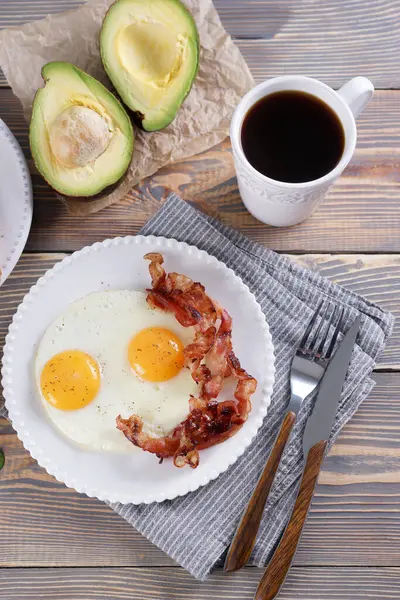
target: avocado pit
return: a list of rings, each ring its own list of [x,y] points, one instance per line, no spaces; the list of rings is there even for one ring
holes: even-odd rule
[[[63,167],[71,169],[79,167],[84,167],[96,160],[107,148],[113,135],[107,122],[95,111],[89,108],[82,106],[71,106],[61,112],[50,127],[49,138],[51,149],[54,157]]]

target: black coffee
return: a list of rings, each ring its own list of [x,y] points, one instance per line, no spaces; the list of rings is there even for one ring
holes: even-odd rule
[[[273,93],[259,100],[249,111],[243,121],[241,133],[242,147],[247,159],[256,170],[271,178],[282,182],[297,183],[315,180],[329,173],[340,161],[344,149],[345,137],[342,125],[336,114],[325,102],[310,94],[299,91],[282,91]]]

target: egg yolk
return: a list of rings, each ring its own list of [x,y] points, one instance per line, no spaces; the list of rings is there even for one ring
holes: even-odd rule
[[[183,351],[184,347],[181,341],[174,333],[167,329],[156,327],[150,327],[142,330],[131,339],[128,350],[128,357],[131,367],[141,379],[153,382],[160,382],[168,380],[176,376],[184,365],[184,356]]]
[[[45,365],[42,371],[40,380],[41,390],[46,401],[53,406],[61,410],[75,410],[83,407],[92,402],[99,390],[100,384],[100,370],[96,361],[89,355],[81,351],[75,350],[61,352],[53,356]]]

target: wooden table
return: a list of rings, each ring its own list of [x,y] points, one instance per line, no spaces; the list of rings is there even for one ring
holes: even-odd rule
[[[218,0],[217,5],[225,26],[236,39],[257,81],[287,73],[300,73],[317,77],[336,88],[356,74],[370,77],[378,91],[359,121],[359,141],[354,159],[317,213],[307,223],[288,229],[273,229],[255,221],[241,205],[227,142],[205,154],[169,168],[144,183],[120,203],[86,219],[71,217],[38,175],[33,173],[35,215],[26,251],[1,291],[0,332],[2,339],[18,303],[37,278],[69,252],[106,237],[136,233],[166,196],[165,185],[177,190],[187,200],[258,241],[360,294],[399,315],[400,305],[400,0]],[[6,452],[6,466],[0,474],[0,599],[5,600],[45,599],[82,600],[199,600],[211,597],[215,600],[251,600],[261,571],[251,566],[232,576],[216,571],[205,584],[196,581],[101,502],[80,495],[54,480],[29,457],[7,420],[0,420],[0,445]],[[281,595],[282,600],[310,600],[399,599],[400,593],[400,328],[399,323],[375,371],[376,386],[355,417],[347,424],[325,463],[307,526],[293,567]],[[78,0],[0,0],[0,27],[14,25],[81,4]],[[0,114],[19,140],[29,160],[27,129],[19,104],[2,78],[0,82]]]

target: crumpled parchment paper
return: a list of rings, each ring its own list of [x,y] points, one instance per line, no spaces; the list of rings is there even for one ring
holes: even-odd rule
[[[195,19],[199,32],[201,49],[199,70],[194,86],[175,119],[167,128],[159,132],[147,133],[135,128],[135,150],[127,175],[118,188],[106,196],[99,199],[76,200],[63,197],[71,213],[85,215],[95,212],[119,200],[142,179],[154,173],[163,166],[204,151],[227,137],[232,113],[239,100],[253,85],[252,76],[240,52],[224,29],[211,0],[183,0]],[[33,98],[37,89],[42,86],[41,68],[45,63],[56,60],[71,62],[98,79],[111,89],[100,59],[98,42],[102,21],[113,0],[91,0],[78,9],[50,16],[46,19],[26,24],[20,27],[6,29],[0,32],[0,65],[14,93],[21,101],[26,119],[30,118]]]

